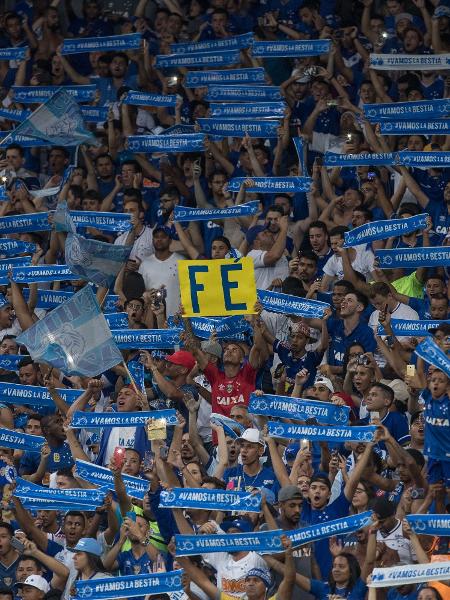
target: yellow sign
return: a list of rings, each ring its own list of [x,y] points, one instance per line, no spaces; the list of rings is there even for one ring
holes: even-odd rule
[[[257,300],[253,259],[245,257],[238,260],[232,259],[210,260],[184,260],[178,261],[178,269],[182,304],[184,309],[184,315],[189,317],[202,316],[229,316],[255,313],[254,306]]]

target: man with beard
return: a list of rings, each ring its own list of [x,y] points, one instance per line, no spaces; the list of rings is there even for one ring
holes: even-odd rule
[[[317,267],[318,274],[319,276],[323,275],[323,267],[328,260],[333,254],[333,252],[329,245],[328,228],[322,221],[313,221],[308,230],[308,237],[311,248],[318,258]]]
[[[318,280],[318,271],[317,266],[318,262],[318,258],[314,252],[307,251],[305,250],[300,252],[298,257],[295,258],[289,263],[290,275],[298,278],[306,294],[311,291],[311,293],[315,293],[319,283],[320,279],[315,287],[311,289],[314,282]]]
[[[144,220],[145,212],[141,202],[138,199],[131,196],[125,196],[124,203],[123,212],[131,215],[134,226],[134,238],[133,245],[126,267],[132,270],[137,270],[142,261],[153,253],[153,245],[151,228],[144,224]],[[121,234],[115,239],[114,244],[121,245],[125,245],[130,231],[128,231]],[[128,264],[130,262],[134,263],[135,266]]]
[[[173,184],[162,189],[160,195],[160,210],[158,211],[157,226],[162,226],[170,229],[172,241],[169,249],[173,252],[185,253],[185,247],[179,239],[174,225],[172,219],[174,209],[180,202],[180,192]],[[194,222],[180,224],[189,241],[199,252],[203,249],[203,245],[198,223]]]
[[[289,213],[285,213],[283,207],[279,205],[273,205],[268,208],[265,219],[265,224],[266,228],[269,232],[273,234],[275,241],[281,233],[280,221],[283,216],[285,216],[289,224]],[[293,239],[287,235],[285,243],[286,247],[285,254],[291,256],[294,250],[294,243]]]

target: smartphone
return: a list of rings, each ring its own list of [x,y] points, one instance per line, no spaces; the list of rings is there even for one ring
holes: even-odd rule
[[[12,547],[18,552],[21,554],[24,552],[25,548],[24,544],[18,539],[16,537],[12,537],[10,542],[11,546]]]
[[[154,460],[155,456],[154,452],[150,451],[147,450],[144,455],[143,464],[143,469],[146,470],[152,470],[154,465]]]
[[[412,377],[414,377],[416,373],[416,369],[415,365],[411,364],[407,364],[406,367],[406,375]]]
[[[122,468],[124,464],[125,460],[125,452],[126,452],[125,448],[120,447],[116,447],[113,454],[114,458],[114,462],[115,464],[118,468]]]
[[[167,446],[161,446],[160,449],[160,458],[163,460],[167,460],[169,451],[169,447]]]
[[[178,81],[178,77],[176,76],[172,76],[168,78],[167,82],[167,86],[169,87],[173,87],[177,85]]]
[[[376,173],[371,171],[369,171],[367,175],[367,177],[369,181],[373,181],[375,179],[376,175]]]
[[[302,439],[300,445],[301,450],[309,450],[309,441],[306,439]]]
[[[368,366],[369,364],[369,358],[363,354],[362,354],[358,356],[356,362],[357,365]]]
[[[370,413],[370,422],[374,422],[374,420],[379,420],[380,416],[380,413],[377,411],[373,411],[371,412]]]

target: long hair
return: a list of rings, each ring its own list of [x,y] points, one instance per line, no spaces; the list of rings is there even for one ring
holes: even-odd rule
[[[104,572],[105,568],[102,562],[101,558],[93,554],[87,552],[86,555],[89,568],[95,572],[95,573],[100,572]]]
[[[419,591],[426,590],[432,590],[434,594],[435,598],[435,600],[444,600],[440,592],[435,588],[431,586],[428,585],[424,587]]]
[[[361,574],[361,569],[357,559],[353,554],[347,552],[343,552],[338,555],[338,557],[343,557],[347,560],[349,571],[349,582],[346,590],[352,590],[355,585]],[[331,569],[329,579],[330,592],[333,594],[336,592],[336,583],[333,577]],[[338,558],[334,556],[333,563],[336,558]]]

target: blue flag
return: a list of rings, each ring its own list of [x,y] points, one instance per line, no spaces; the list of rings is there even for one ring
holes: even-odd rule
[[[265,84],[265,72],[263,68],[250,68],[246,69],[209,70],[205,71],[187,71],[184,87],[192,88],[214,84],[235,84],[250,83],[254,84],[258,83]]]
[[[415,349],[415,354],[424,360],[424,361],[433,365],[438,369],[444,372],[450,378],[450,360],[447,356],[432,339],[424,339]]]
[[[211,116],[216,117],[236,118],[240,117],[249,118],[261,117],[268,118],[283,118],[286,108],[286,104],[281,101],[278,102],[258,102],[249,104],[245,103],[212,103],[210,106],[210,110]]]
[[[216,51],[220,52],[226,50],[238,50],[249,47],[253,42],[253,34],[252,32],[217,40],[205,40],[194,42],[190,42],[174,43],[170,45],[171,52],[177,54],[210,53]]]
[[[243,102],[257,101],[257,102],[282,100],[284,99],[278,86],[248,85],[243,86],[235,85],[208,85],[208,92],[204,99],[211,102],[217,102],[221,101],[226,102],[230,101]]]
[[[62,304],[74,295],[74,292],[57,291],[49,290],[37,289],[37,302],[36,307],[48,310],[52,309]],[[24,288],[23,293],[24,298],[27,302],[29,300],[30,288]]]
[[[29,355],[13,355],[7,354],[9,355],[0,355],[0,368],[11,371],[15,371],[18,370],[18,364],[24,359],[29,357]]]
[[[346,406],[339,406],[326,402],[317,401],[265,394],[261,396],[252,393],[248,407],[249,413],[273,417],[288,418],[298,420],[304,420],[314,418],[319,422],[325,424],[344,425],[348,424],[350,407]]]
[[[136,386],[145,394],[145,378],[144,365],[138,360],[130,360],[127,365],[132,378]],[[104,315],[107,317],[109,315]]]
[[[423,152],[419,151],[400,151],[397,155],[398,159],[397,164],[403,165],[409,167],[434,168],[432,167],[441,168],[450,168],[450,152],[446,151]]]
[[[118,312],[116,313],[108,314],[104,314],[106,320],[110,329],[120,329],[129,327],[128,315],[125,311],[120,313]]]
[[[90,598],[97,600],[111,600],[109,599],[128,597],[126,598],[143,597],[149,595],[161,595],[182,592],[182,570],[156,573],[149,573],[137,575],[130,575],[117,577],[80,580],[75,581],[75,596],[72,596],[73,600],[86,600]]]
[[[94,123],[103,123],[107,120],[108,110],[107,106],[102,107],[81,105],[80,108],[81,114],[85,122]]]
[[[84,461],[76,459],[76,476],[84,480],[99,486],[104,487],[111,491],[115,491],[114,478],[110,469]],[[143,499],[147,492],[150,484],[148,480],[123,474],[122,477],[124,481],[127,493],[130,497]]]
[[[13,233],[19,233],[43,231],[50,231],[51,227],[49,222],[47,213],[31,213],[29,214],[0,217],[0,233],[4,234]]]
[[[392,165],[396,164],[396,155],[393,153],[371,153],[349,154],[343,154],[328,152],[326,152],[324,156],[324,165],[329,167],[340,166],[350,167],[353,166],[364,166],[387,165]]]
[[[428,214],[422,214],[406,218],[376,221],[362,225],[350,231],[344,233],[344,247],[350,247],[368,243],[375,240],[380,240],[392,237],[396,237],[410,233],[414,231],[421,230],[426,227]]]
[[[10,448],[33,452],[40,452],[42,446],[46,443],[46,439],[41,436],[32,435],[3,428],[0,428],[0,447]]]
[[[174,135],[153,135],[129,136],[127,140],[129,150],[133,152],[142,152],[146,153],[161,152],[170,153],[177,152],[202,152],[204,149],[204,134],[192,133],[194,134]]]
[[[251,52],[253,57],[258,58],[287,57],[295,58],[300,57],[317,56],[329,53],[331,44],[331,40],[327,39],[309,39],[307,40],[297,40],[255,41],[252,46]]]
[[[149,419],[165,419],[167,426],[173,426],[178,424],[178,420],[174,409],[168,409],[166,410],[131,412],[112,412],[104,413],[92,412],[88,413],[80,411],[74,412],[70,426],[73,428],[94,428],[113,427],[136,426],[145,426]]]
[[[18,47],[0,48],[0,61],[7,61],[11,60],[16,61],[20,61],[24,59],[27,50],[27,46],[22,46]]]
[[[0,255],[8,256],[12,256],[16,254],[27,253],[34,253],[37,247],[35,243],[27,242],[5,238],[0,238]]]
[[[20,267],[26,267],[31,264],[31,257],[29,256],[24,257],[8,258],[0,261],[0,285],[8,285],[9,281],[8,274],[12,269]]]
[[[123,330],[114,330],[112,333],[114,339],[120,349],[170,349],[180,344],[180,333],[184,330],[180,329],[166,329],[144,330],[125,329]]]
[[[112,51],[116,52],[133,49],[139,49],[141,44],[142,37],[140,33],[130,33],[130,34],[94,37],[70,38],[65,39],[63,45],[61,55],[67,55],[79,53],[100,52],[105,52]]]
[[[440,266],[450,266],[450,247],[443,246],[441,247],[425,247],[405,248],[382,250],[376,250],[375,255],[378,260],[379,267],[382,269],[407,268],[414,268]]]
[[[177,99],[176,94],[168,95],[129,90],[127,93],[123,103],[127,105],[162,107],[175,107]]]
[[[411,527],[412,531],[420,535],[429,535],[447,537],[450,533],[450,515],[446,514],[410,514],[405,517]]]
[[[23,104],[28,103],[37,103],[44,102],[50,98],[59,91],[65,91],[74,99],[80,102],[85,102],[94,100],[97,87],[93,84],[87,85],[52,86],[13,86],[12,89],[14,92],[14,100]]]
[[[31,111],[27,110],[14,109],[0,108],[0,117],[11,121],[23,122],[31,113]],[[2,131],[2,135],[6,134]]]
[[[201,128],[204,133],[228,137],[249,135],[250,137],[265,138],[274,138],[278,137],[279,121],[261,120],[236,119],[206,118],[199,118],[198,122]]]
[[[369,55],[370,68],[377,70],[403,70],[407,71],[422,70],[447,70],[450,63],[450,54],[381,54],[375,53]]]
[[[226,416],[219,413],[211,413],[210,419],[210,423],[222,426],[226,435],[235,439],[239,437],[245,431],[245,427],[236,421]]]
[[[220,209],[213,209],[195,208],[180,206],[174,206],[174,221],[179,222],[202,221],[206,221],[233,218],[245,215],[252,215],[257,213],[259,209],[259,201],[253,201],[248,203]]]
[[[286,533],[291,540],[294,548],[295,547],[338,535],[350,533],[361,529],[372,523],[372,511],[365,511],[365,512],[313,525],[294,530],[291,530]]]
[[[325,310],[331,306],[324,302],[299,297],[281,293],[257,289],[258,300],[266,311],[282,314],[291,314],[307,318],[322,318]]]
[[[67,502],[76,504],[77,502],[87,504],[92,503],[98,506],[102,504],[106,495],[105,490],[97,489],[86,489],[82,488],[62,489],[44,487],[18,477],[16,481],[17,486],[14,492],[14,495],[21,498],[29,498],[33,499],[34,496],[40,499],[53,499],[57,501]]]
[[[220,66],[225,66],[240,63],[240,54],[239,50],[233,50],[217,51],[209,52],[192,52],[184,54],[156,55],[156,69],[175,67],[197,67]]]
[[[274,530],[245,533],[202,535],[175,535],[176,556],[191,556],[206,553],[229,552],[252,551],[259,553],[266,553],[270,554],[282,551],[282,547],[281,538],[282,530]]]
[[[431,336],[433,329],[438,327],[443,324],[450,325],[450,321],[438,320],[426,320],[392,319],[391,324],[392,331],[395,336],[409,337],[410,336],[414,337]],[[378,335],[386,335],[384,328],[380,323],[377,330]]]
[[[393,121],[382,121],[380,124],[380,133],[386,135],[446,135],[450,134],[450,119],[441,119],[443,120],[429,121],[411,121],[407,120]]]
[[[289,439],[307,439],[313,441],[319,441],[336,442],[340,443],[348,441],[355,441],[368,442],[372,441],[377,426],[329,426],[307,425],[284,423],[280,422],[268,421],[268,435],[271,437],[279,437]]]
[[[363,104],[362,109],[370,122],[409,120],[426,120],[443,118],[449,115],[450,107],[450,99],[446,99],[426,100],[406,102],[370,104]]]
[[[1,402],[22,405],[39,406],[44,407],[55,408],[55,404],[46,387],[25,385],[14,383],[0,382],[0,398]],[[83,390],[65,388],[55,390],[67,404],[71,404],[83,394]]]
[[[18,343],[25,345],[33,359],[37,362],[43,362],[61,370],[68,375],[95,376],[122,362],[122,357],[112,338],[111,332],[100,309],[96,298],[90,286],[86,286],[65,303],[52,311],[20,335],[17,339]]]
[[[254,495],[248,492],[217,489],[185,488],[174,488],[168,491],[162,491],[160,497],[160,507],[169,508],[184,508],[203,509],[207,507],[212,510],[229,511],[256,512],[259,513],[261,509],[261,494]]]
[[[245,189],[249,192],[273,194],[276,193],[307,192],[311,188],[312,179],[308,177],[300,177],[295,176],[291,177],[252,177],[251,179],[255,184]],[[228,183],[228,191],[238,192],[243,182],[249,178],[241,177],[233,177]]]
[[[19,267],[15,267],[12,269],[13,273],[12,279],[18,283],[33,283],[42,282],[65,281],[74,281],[79,279],[78,275],[73,274],[67,265],[35,265],[37,266]]]

